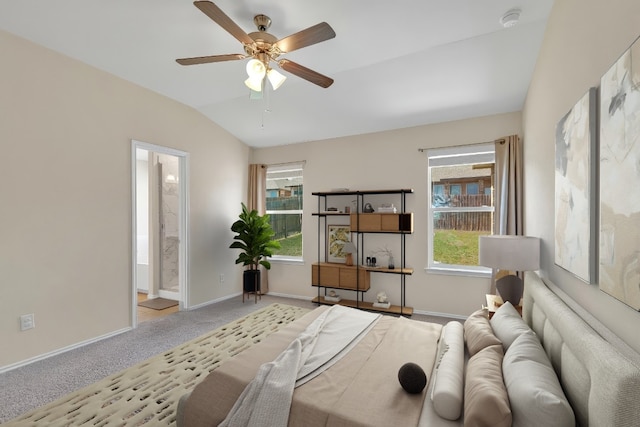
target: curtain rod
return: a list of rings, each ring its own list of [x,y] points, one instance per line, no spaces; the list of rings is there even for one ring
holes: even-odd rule
[[[419,153],[420,152],[424,152],[428,150],[435,149],[451,148],[468,146],[479,145],[494,143],[498,143],[503,144],[506,142],[505,138],[500,138],[495,140],[491,141],[480,142],[468,144],[459,144],[450,146],[438,147],[422,148],[418,148]]]
[[[293,164],[300,164],[304,165],[306,164],[306,160],[303,160],[299,161],[294,161],[279,163],[268,164],[264,166],[283,166]]]
[[[270,166],[273,167],[284,166],[292,164],[297,164],[306,165],[306,160],[301,160],[303,161],[296,161],[280,163],[268,164],[258,164],[260,167],[265,168]]]

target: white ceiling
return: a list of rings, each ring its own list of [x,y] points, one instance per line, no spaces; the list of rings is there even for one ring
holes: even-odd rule
[[[247,33],[255,31],[253,16],[260,13],[268,15],[273,21],[269,32],[279,39],[323,21],[329,23],[338,35],[333,39],[289,53],[284,57],[333,78],[336,82],[326,90],[281,70],[289,78],[277,92],[268,91],[264,100],[249,100],[249,91],[244,84],[246,60],[187,66],[176,64],[175,58],[243,52],[241,44],[187,0],[3,0],[0,4],[0,28],[191,106],[250,146],[263,147],[366,133],[521,110],[531,77],[553,0],[270,0],[215,0],[216,4]],[[498,20],[512,7],[522,8],[521,20],[517,26],[505,30]]]

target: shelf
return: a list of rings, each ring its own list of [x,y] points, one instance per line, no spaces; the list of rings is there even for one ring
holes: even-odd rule
[[[328,211],[324,212],[312,213],[312,216],[349,216],[350,214],[351,213],[335,212],[331,211]]]
[[[374,307],[372,303],[368,302],[360,301],[357,302],[353,300],[343,299],[338,302],[328,301],[321,296],[313,298],[312,302],[315,303],[327,305],[333,305],[337,304],[354,308],[357,308],[365,310],[400,315],[406,315],[411,316],[413,313],[413,308],[406,306],[403,307],[392,305],[388,308],[384,308]]]
[[[399,268],[391,269],[384,267],[374,267],[360,266],[359,268],[372,272],[384,273],[391,274],[399,274],[412,275],[415,269],[411,268]]]
[[[406,211],[406,195],[413,193],[414,189],[353,190],[337,188],[332,191],[311,193],[319,198],[316,211],[311,214],[318,218],[318,261],[312,265],[312,286],[318,287],[318,295],[313,301],[317,304],[338,304],[366,310],[410,317],[413,313],[413,308],[406,306],[406,276],[413,274],[414,270],[406,267],[406,235],[413,234],[413,213]],[[354,245],[364,251],[365,247],[366,234],[391,234],[399,237],[400,243],[400,264],[395,264],[397,268],[390,269],[385,266],[370,267],[364,265],[363,252],[356,251],[353,255],[354,265],[323,262],[328,260],[329,231],[324,234],[325,242],[321,244],[322,225],[328,225],[333,217],[349,217],[349,229],[355,239]],[[370,273],[396,274],[400,283],[400,305],[387,308],[374,307],[373,303],[364,302],[364,293],[371,289]],[[394,199],[400,198],[400,207],[394,212],[360,212],[366,204],[364,198],[371,195],[395,195]],[[355,300],[327,301],[325,298],[327,289],[341,289],[356,292]],[[355,198],[356,207],[350,207],[348,203],[343,205],[336,200],[350,200]],[[333,206],[345,206],[341,211]],[[322,296],[321,288],[325,288],[325,296]],[[326,252],[323,258],[321,251],[323,247]],[[340,198],[348,195],[348,199]]]
[[[365,195],[388,194],[395,194],[412,193],[415,191],[412,189],[388,189],[386,190],[358,190],[360,191],[352,190],[338,191],[316,192],[312,192],[312,195],[317,196],[323,196],[346,195]]]
[[[371,267],[363,265],[357,265],[347,266],[346,264],[338,263],[316,262],[311,265],[316,266],[325,266],[338,269],[358,269],[364,271],[377,272],[381,273],[394,274],[404,274],[409,275],[413,274],[414,270],[413,268],[398,268],[390,269],[386,267],[380,266],[375,267]],[[335,288],[339,288],[336,285]]]

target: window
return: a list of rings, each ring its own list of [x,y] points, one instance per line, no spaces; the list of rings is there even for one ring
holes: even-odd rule
[[[270,215],[270,222],[275,234],[274,239],[279,241],[281,249],[274,251],[273,259],[302,259],[302,228],[303,206],[303,163],[289,163],[291,164],[267,166],[266,189],[266,213]]]
[[[461,272],[486,272],[487,268],[478,266],[478,236],[492,234],[494,209],[492,191],[494,179],[494,145],[490,143],[428,150],[428,198],[430,202],[428,208],[428,222],[429,226],[428,241],[428,268]],[[449,187],[448,194],[439,188]],[[461,191],[464,187],[465,193]]]

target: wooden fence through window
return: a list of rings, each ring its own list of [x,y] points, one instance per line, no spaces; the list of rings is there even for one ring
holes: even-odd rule
[[[301,233],[302,214],[271,214],[270,216],[270,222],[275,234],[274,239],[281,239],[289,237],[289,236]],[[266,199],[266,203],[267,211],[290,210],[302,210],[302,196],[292,196],[290,197],[274,197]]]
[[[434,212],[434,227],[436,230],[443,229],[450,230],[491,232],[493,216],[491,212]],[[439,196],[436,200],[437,194],[433,201],[433,206],[446,207],[472,207],[491,206],[491,195],[457,195],[446,197]]]

